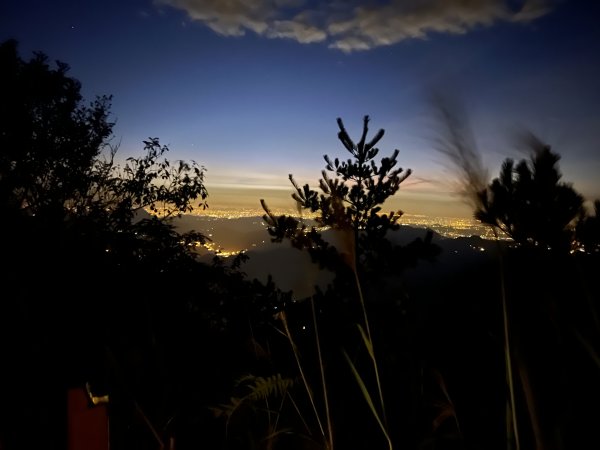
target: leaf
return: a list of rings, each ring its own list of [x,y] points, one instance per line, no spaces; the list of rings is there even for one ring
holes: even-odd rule
[[[351,360],[347,353],[344,350],[343,353],[352,371],[364,397],[372,413],[375,418],[388,442],[389,448],[391,450],[392,448],[392,444],[389,435],[384,426],[381,420],[373,402],[370,394],[360,374]]]
[[[358,323],[357,326],[361,334],[363,341],[372,360],[375,362],[375,357],[374,352],[373,345],[362,326]]]

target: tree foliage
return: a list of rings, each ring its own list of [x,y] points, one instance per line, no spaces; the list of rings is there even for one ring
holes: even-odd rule
[[[382,158],[378,164],[375,160],[380,151],[376,146],[384,135],[384,130],[380,129],[371,140],[367,140],[369,117],[364,116],[361,139],[356,143],[350,138],[341,119],[336,119],[339,129],[338,138],[351,157],[345,160],[324,155],[326,166],[319,181],[320,193],[310,188],[308,183],[301,188],[290,174],[289,178],[294,188],[292,197],[300,208],[316,215],[316,226],[312,226],[305,221],[286,215],[276,217],[262,200],[266,213],[264,217],[273,241],[280,242],[287,237],[296,248],[308,250],[315,262],[339,273],[342,266],[357,268],[367,275],[399,272],[408,266],[415,264],[418,258],[435,256],[435,246],[431,245],[432,233],[428,232],[423,240],[416,241],[405,247],[393,244],[388,233],[399,229],[398,221],[402,215],[402,211],[392,211],[388,214],[381,214],[384,202],[398,191],[402,182],[411,175],[411,170],[397,167],[399,150],[395,150],[391,156]],[[331,228],[338,242],[334,244],[323,236],[321,230]]]
[[[3,101],[0,108],[0,205],[8,214],[6,234],[14,245],[31,240],[32,236],[49,243],[60,243],[61,251],[56,257],[64,256],[65,261],[84,257],[90,263],[111,260],[114,265],[135,261],[138,265],[154,253],[168,248],[178,258],[190,258],[192,245],[205,241],[197,232],[186,236],[178,236],[167,219],[189,211],[198,206],[204,206],[208,194],[204,185],[204,168],[196,163],[180,161],[173,164],[163,156],[169,150],[154,137],[144,142],[146,155],[139,158],[129,158],[122,169],[115,162],[116,148],[109,143],[114,123],[110,121],[110,96],[99,97],[87,106],[83,102],[80,83],[67,75],[69,66],[58,61],[53,69],[44,54],[37,52],[29,62],[19,58],[16,41],[7,41],[0,46],[2,66],[0,85]],[[162,271],[171,260],[163,254],[161,258],[152,258],[148,266]],[[16,247],[15,253],[23,254],[22,248]],[[155,217],[145,214],[146,210],[153,212]]]
[[[2,63],[0,86],[2,93],[2,102],[0,106],[0,121],[2,129],[0,135],[0,197],[3,207],[27,208],[33,213],[63,204],[85,191],[89,182],[88,172],[112,131],[113,123],[108,120],[108,105],[111,97],[99,97],[89,106],[83,106],[79,82],[67,76],[68,65],[58,62],[55,69],[51,68],[45,55],[39,52],[28,62],[18,57],[16,41],[6,41],[0,47],[0,56]]]
[[[561,251],[569,250],[574,239],[575,221],[582,214],[583,198],[570,184],[561,181],[562,176],[558,167],[560,156],[552,151],[549,146],[532,137],[530,141],[533,152],[528,161],[524,159],[516,164],[512,159],[505,159],[499,177],[494,179],[490,185],[480,193],[480,204],[474,216],[484,223],[497,227],[519,244],[530,247],[550,248]]]
[[[263,317],[283,295],[272,285],[247,280],[239,269],[244,257],[235,258],[231,266],[218,258],[211,264],[201,263],[195,250],[206,239],[200,232],[179,233],[173,219],[205,205],[208,194],[204,184],[205,168],[195,162],[170,161],[165,157],[169,149],[153,137],[143,142],[145,154],[117,164],[117,148],[111,144],[110,96],[99,97],[86,106],[79,81],[68,76],[68,66],[60,61],[52,65],[44,54],[38,52],[28,61],[19,56],[15,40],[0,44],[0,206],[4,212],[0,224],[0,259],[7,282],[0,308],[0,347],[6,382],[2,386],[0,441],[2,448],[64,448],[65,415],[61,407],[66,387],[89,381],[111,391],[111,448],[129,448],[151,434],[143,422],[168,435],[172,421],[184,424],[203,419],[192,399],[207,395],[206,384],[217,390],[244,355],[243,347],[249,316]]]
[[[370,446],[384,435],[390,445],[402,434],[397,426],[391,437],[386,431],[384,398],[394,404],[407,395],[407,386],[392,382],[405,376],[412,350],[407,342],[408,327],[405,312],[409,309],[407,292],[403,287],[403,272],[423,259],[433,259],[440,250],[432,241],[433,233],[427,230],[423,237],[401,246],[395,240],[401,233],[399,221],[402,211],[382,213],[386,201],[395,194],[412,171],[398,167],[398,150],[378,161],[379,150],[377,145],[384,135],[382,128],[369,140],[369,116],[364,116],[361,138],[356,143],[351,139],[341,119],[337,119],[339,140],[350,156],[346,159],[323,156],[326,164],[319,181],[320,193],[307,185],[300,187],[293,176],[289,176],[293,189],[292,197],[300,212],[309,211],[311,219],[273,214],[263,199],[264,217],[273,242],[288,240],[294,247],[309,252],[313,261],[334,274],[334,280],[323,290],[317,285],[315,295],[309,300],[296,302],[287,308],[298,323],[313,323],[311,331],[319,346],[317,367],[327,366],[327,375],[321,374],[322,390],[329,399],[331,407],[323,412],[329,431],[320,428],[325,448],[331,448],[333,440],[329,417],[336,428],[348,430],[335,436],[336,446],[344,448]],[[292,344],[294,354],[313,353],[314,342],[307,342],[303,346]],[[365,406],[351,412],[341,405],[350,401]],[[285,327],[289,342],[293,333],[305,334],[306,326],[297,330]],[[306,379],[319,376],[314,366]],[[388,422],[396,424],[402,421],[397,414]],[[375,348],[385,348],[385,356],[377,354]],[[320,415],[313,403],[316,418]]]

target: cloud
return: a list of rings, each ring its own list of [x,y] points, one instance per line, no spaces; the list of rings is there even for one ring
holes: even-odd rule
[[[529,22],[534,20],[545,15],[551,11],[551,6],[547,0],[530,0],[526,1],[522,8],[513,16],[513,21],[518,22]]]
[[[306,44],[309,43],[321,42],[327,39],[327,33],[315,26],[308,23],[303,23],[296,20],[276,20],[267,31],[265,36],[272,38],[287,38],[296,40],[300,43]]]
[[[191,20],[202,23],[218,34],[225,36],[241,36],[251,32],[269,38],[291,39],[303,44],[325,42],[332,48],[345,52],[362,51],[382,46],[392,45],[408,39],[424,39],[433,34],[464,34],[478,27],[488,27],[498,22],[528,23],[549,13],[552,8],[552,0],[380,0],[360,1],[356,0],[320,2],[301,0],[155,0],[155,4],[168,6],[184,11]]]

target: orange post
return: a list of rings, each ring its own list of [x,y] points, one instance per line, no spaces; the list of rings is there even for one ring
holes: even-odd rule
[[[94,404],[91,400],[85,388],[74,388],[68,390],[67,409],[68,418],[67,429],[68,450],[109,450],[109,430],[107,404],[105,403]]]

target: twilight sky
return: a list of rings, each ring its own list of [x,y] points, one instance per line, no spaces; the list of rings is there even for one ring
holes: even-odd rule
[[[102,94],[113,94],[114,143],[120,145],[119,156],[142,155],[142,140],[151,136],[170,146],[169,159],[193,159],[206,166],[210,208],[220,209],[235,205],[260,209],[259,199],[264,197],[272,207],[292,206],[288,173],[316,188],[325,155],[345,158],[347,154],[337,139],[336,117],[342,117],[350,134],[358,140],[364,115],[371,116],[371,136],[381,127],[387,132],[379,144],[381,157],[400,149],[399,166],[414,170],[390,206],[412,214],[470,216],[470,211],[452,194],[451,178],[433,142],[441,129],[433,119],[430,97],[433,91],[453,95],[466,109],[478,147],[491,176],[497,175],[504,157],[520,158],[524,155],[515,144],[515,133],[530,129],[562,155],[561,172],[589,201],[600,196],[600,2],[593,0],[368,0],[336,0],[325,2],[306,0],[9,0],[0,7],[0,39],[17,38],[22,58],[38,50],[71,66],[70,75],[81,80],[86,100]]]

